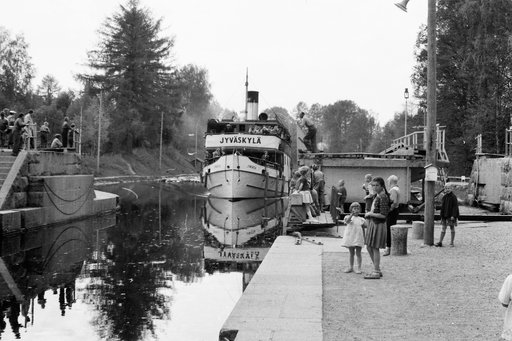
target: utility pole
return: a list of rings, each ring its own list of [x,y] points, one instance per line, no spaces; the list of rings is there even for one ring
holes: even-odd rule
[[[436,69],[437,65],[436,58],[436,0],[429,0],[428,5],[427,38],[428,42],[427,49],[428,60],[427,69],[427,104],[426,145],[426,166],[436,167],[437,161],[437,151],[436,114]],[[435,192],[435,181],[426,181],[425,197],[424,244],[429,246],[433,245],[434,239],[434,216],[435,206],[434,202]]]
[[[83,97],[80,102],[81,102],[80,111],[80,124],[78,140],[78,152],[81,157],[82,134],[83,114]]]
[[[159,162],[159,168],[161,171],[162,167],[162,154],[163,136],[163,126],[164,114],[162,109],[161,112],[161,119],[160,136],[160,145]]]
[[[98,138],[97,155],[96,174],[99,175],[100,167],[100,156],[101,136],[101,123],[102,119],[103,101],[103,91],[101,91],[99,95],[99,110],[98,129]]]
[[[427,68],[427,114],[425,128],[425,136],[424,141],[426,152],[426,160],[425,175],[427,175],[427,168],[432,169],[431,167],[437,170],[437,143],[436,114],[436,69],[437,65],[436,56],[436,0],[428,0],[427,38],[427,53],[428,57]],[[429,246],[433,245],[434,237],[435,185],[437,177],[429,177],[424,179],[425,188],[424,229],[424,244]],[[407,5],[410,0],[403,0],[395,5],[407,13]]]

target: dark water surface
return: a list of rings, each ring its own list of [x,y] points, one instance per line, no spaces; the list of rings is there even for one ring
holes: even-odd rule
[[[204,198],[202,186],[197,184],[136,183],[102,187],[98,189],[119,194],[121,209],[119,213],[59,226],[43,227],[24,233],[7,236],[2,241],[0,269],[0,297],[1,301],[0,340],[51,340],[218,340],[218,332],[257,269],[276,236],[282,233],[277,219],[262,219],[262,215],[277,214],[283,210],[282,202],[272,202],[272,208],[253,202],[242,204]],[[235,233],[226,230],[228,223],[240,230]]]

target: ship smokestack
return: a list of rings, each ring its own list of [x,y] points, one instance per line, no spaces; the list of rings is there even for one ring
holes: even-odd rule
[[[259,92],[257,91],[248,91],[247,94],[247,115],[246,119],[249,120],[257,120],[258,118],[258,106]]]

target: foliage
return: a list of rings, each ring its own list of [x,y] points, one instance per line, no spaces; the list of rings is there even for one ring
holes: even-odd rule
[[[317,141],[321,138],[328,146],[327,152],[351,152],[358,151],[362,152],[367,150],[377,125],[376,120],[365,110],[358,107],[353,101],[343,100],[323,107],[319,110],[317,115],[323,118],[321,125],[321,134],[317,134]]]
[[[153,20],[148,10],[141,8],[137,0],[130,0],[126,6],[121,5],[119,12],[108,18],[100,32],[101,42],[98,49],[89,53],[89,66],[99,72],[92,75],[80,75],[81,79],[90,84],[90,89],[103,89],[109,101],[115,104],[110,114],[111,124],[109,130],[109,134],[113,150],[131,151],[133,147],[145,144],[155,146],[159,143],[160,119],[162,111],[171,119],[171,125],[175,123],[179,117],[176,113],[180,105],[176,87],[176,76],[170,63],[171,50],[175,40],[165,37],[160,37],[161,20]]]
[[[44,103],[47,105],[51,104],[53,100],[61,90],[61,88],[56,78],[50,75],[45,75],[37,89],[37,94],[44,99]]]
[[[30,92],[30,85],[33,78],[34,72],[30,57],[27,50],[28,46],[22,35],[12,38],[9,32],[0,26],[0,107],[8,107],[21,111],[20,108],[26,108],[28,96]]]
[[[446,126],[447,136],[446,144],[451,163],[451,170],[457,174],[468,174],[471,167],[476,135],[482,134],[484,151],[498,153],[503,152],[504,130],[510,123],[511,95],[511,74],[512,60],[510,39],[512,27],[512,3],[507,0],[441,0],[438,1],[437,26],[438,43],[437,56],[437,123]],[[426,34],[423,29],[418,36],[416,57],[417,61],[413,78],[416,87],[415,94],[422,99],[422,106],[425,107],[426,91]]]
[[[304,102],[300,101],[292,110],[292,116],[296,118],[297,119],[299,119],[299,115],[302,111],[303,112],[307,114],[309,112],[309,108],[307,104]]]

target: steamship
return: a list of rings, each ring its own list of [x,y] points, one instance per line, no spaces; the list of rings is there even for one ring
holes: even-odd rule
[[[288,196],[289,181],[292,174],[291,167],[291,139],[289,131],[276,115],[264,113],[258,114],[258,101],[259,93],[255,91],[248,91],[246,81],[246,99],[245,112],[239,114],[237,118],[219,121],[211,119],[208,123],[205,139],[206,158],[201,174],[203,183],[212,197],[230,199],[263,198],[274,198]]]

